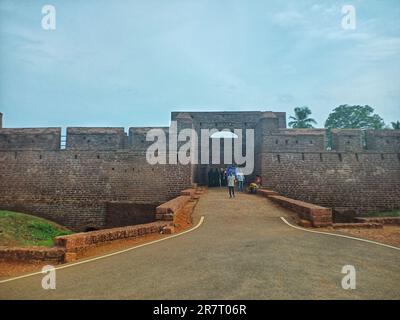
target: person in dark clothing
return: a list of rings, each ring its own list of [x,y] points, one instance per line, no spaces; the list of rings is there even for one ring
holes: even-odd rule
[[[213,186],[213,173],[212,169],[209,169],[208,174],[208,186],[211,187]]]
[[[220,174],[221,178],[221,182],[222,186],[227,186],[227,180],[226,173],[225,169],[221,168]]]
[[[216,187],[221,185],[220,179],[220,175],[218,170],[219,169],[215,168],[213,173],[214,179],[214,186],[216,186]]]

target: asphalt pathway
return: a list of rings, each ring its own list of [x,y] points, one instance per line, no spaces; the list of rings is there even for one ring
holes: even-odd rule
[[[265,198],[241,193],[234,199],[229,199],[226,190],[214,189],[203,195],[194,212],[195,225],[204,215],[204,223],[195,230],[180,236],[110,257],[56,271],[56,290],[44,290],[41,285],[43,274],[0,284],[0,299],[400,299],[400,251],[354,240],[315,234],[292,228],[279,219],[289,213]],[[341,272],[344,265],[353,265],[356,270],[356,290],[344,290],[340,284],[344,276]]]

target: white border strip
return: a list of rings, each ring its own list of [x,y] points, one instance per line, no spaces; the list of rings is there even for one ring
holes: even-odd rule
[[[201,216],[199,223],[191,229],[175,234],[168,237],[156,240],[119,251],[104,255],[89,259],[74,263],[63,265],[59,267],[55,267],[54,270],[59,270],[79,265],[109,257],[130,251],[136,249],[153,244],[170,239],[180,236],[193,231],[200,227],[204,220],[204,216]],[[0,284],[24,278],[30,277],[36,275],[43,274],[41,271],[40,272],[36,272],[24,275],[3,280],[0,280]]]
[[[312,233],[322,234],[327,235],[356,240],[373,244],[386,247],[397,250],[400,250],[400,248],[398,247],[393,246],[377,242],[370,240],[363,239],[344,235],[318,231],[310,230],[300,227],[291,224],[283,217],[281,217],[282,222],[283,221],[289,226],[296,229]]]

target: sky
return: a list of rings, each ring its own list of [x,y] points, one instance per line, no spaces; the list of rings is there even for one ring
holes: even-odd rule
[[[284,111],[291,116],[295,107],[308,105],[321,128],[332,109],[342,104],[371,105],[387,124],[400,119],[400,0],[317,1],[313,0],[260,1],[234,0],[72,0],[66,1],[0,0],[0,110],[4,115],[4,127],[110,126],[115,127],[148,126],[164,126],[169,124],[171,111]],[[42,29],[42,6],[53,5],[56,10],[56,30]],[[356,11],[356,29],[350,30],[342,28],[342,5],[353,5]]]

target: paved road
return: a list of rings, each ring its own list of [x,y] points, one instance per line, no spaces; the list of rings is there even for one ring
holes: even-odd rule
[[[203,225],[191,233],[111,257],[57,271],[57,290],[42,290],[41,285],[41,275],[18,280],[0,285],[0,299],[27,299],[342,299],[378,298],[391,299],[400,299],[400,251],[352,240],[310,233],[294,229],[283,223],[279,217],[288,213],[265,198],[243,194],[234,199],[228,199],[225,190],[210,190],[200,201],[194,213],[197,222],[202,214],[205,218]],[[354,265],[357,271],[356,290],[342,290],[341,285],[341,270],[344,265]]]

